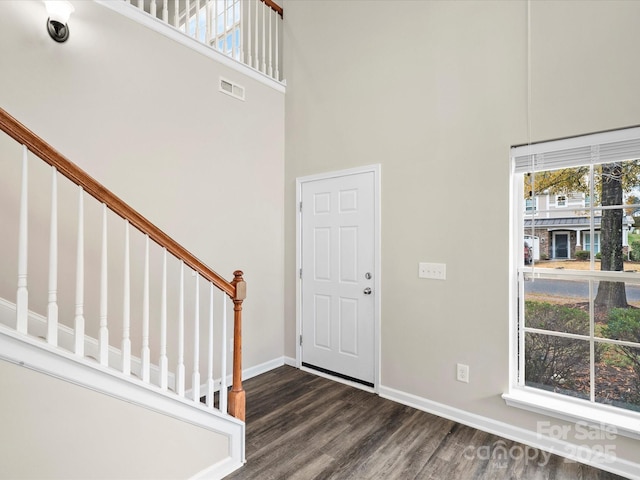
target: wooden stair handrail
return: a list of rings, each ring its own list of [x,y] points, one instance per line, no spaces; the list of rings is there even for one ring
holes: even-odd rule
[[[165,233],[93,178],[87,173],[69,160],[0,107],[0,129],[21,144],[25,145],[29,150],[50,165],[54,167],[62,174],[100,202],[105,204],[114,212],[164,248],[223,291],[232,299],[236,299],[236,286],[223,278],[207,266]]]
[[[262,2],[273,10],[277,13],[283,18],[283,8],[277,4],[272,0],[259,0]]]

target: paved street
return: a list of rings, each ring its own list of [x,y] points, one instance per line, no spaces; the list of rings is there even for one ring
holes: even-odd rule
[[[534,293],[580,298],[584,301],[588,300],[589,287],[587,281],[544,279],[536,279],[532,281],[525,282],[525,293]],[[640,285],[634,284],[626,284],[627,301],[631,302],[640,302]],[[597,293],[597,283],[593,285]]]

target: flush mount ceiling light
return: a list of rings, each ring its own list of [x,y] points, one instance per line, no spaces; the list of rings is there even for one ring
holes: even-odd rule
[[[67,24],[70,16],[74,9],[73,5],[69,1],[61,0],[44,0],[45,5],[49,16],[47,20],[47,28],[50,36],[57,42],[65,42],[69,36],[69,28]]]

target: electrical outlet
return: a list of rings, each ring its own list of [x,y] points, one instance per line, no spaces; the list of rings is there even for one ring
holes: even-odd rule
[[[426,263],[420,262],[419,267],[418,274],[419,278],[427,278],[441,280],[446,280],[446,264],[440,263]]]
[[[458,363],[456,367],[456,377],[457,381],[463,382],[465,383],[469,383],[469,366],[467,365],[462,364]]]

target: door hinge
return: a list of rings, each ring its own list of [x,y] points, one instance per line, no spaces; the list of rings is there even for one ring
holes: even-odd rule
[[[299,343],[301,347],[303,343],[303,338],[301,334],[299,337]]]
[[[299,211],[302,212],[302,202],[299,202]]]
[[[299,278],[302,279],[302,268],[300,268],[299,271]]]

